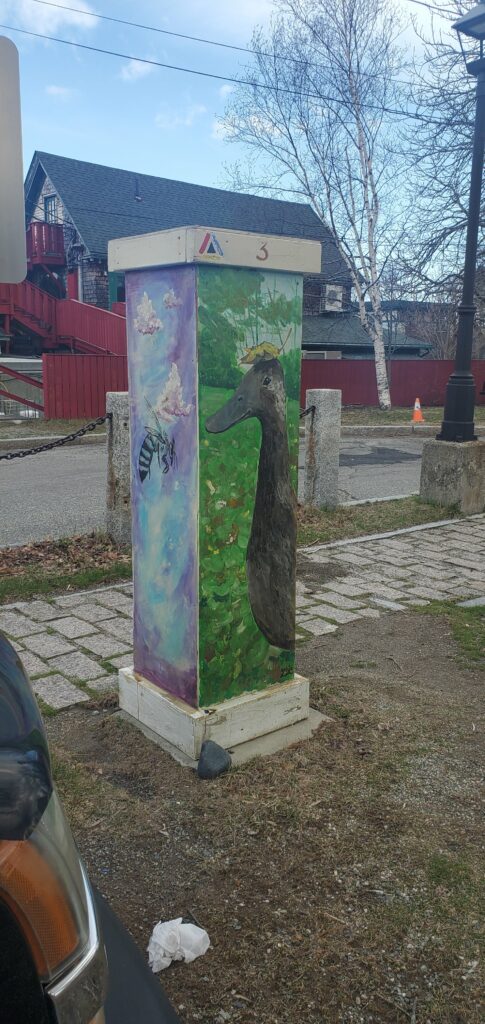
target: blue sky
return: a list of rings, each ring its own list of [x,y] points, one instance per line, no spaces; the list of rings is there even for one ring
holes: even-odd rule
[[[27,170],[35,149],[161,176],[219,186],[229,183],[224,165],[243,155],[225,140],[217,126],[217,116],[222,114],[231,85],[39,40],[0,29],[14,41],[20,52],[24,165]],[[0,0],[0,22],[133,55],[230,76],[240,74],[245,63],[243,54],[113,24],[41,5],[31,0]],[[135,4],[130,0],[59,0],[63,5],[245,46],[249,43],[254,25],[268,23],[271,12],[271,0],[163,0],[140,0]]]
[[[223,164],[236,158],[236,152],[217,134],[216,117],[223,113],[229,87],[221,83],[39,40],[1,29],[0,34],[9,35],[20,52],[24,168],[28,167],[35,149],[147,173],[206,184],[223,185],[225,177]],[[46,7],[29,0],[0,0],[0,22],[143,57],[231,76],[241,71],[245,55],[113,24]],[[65,5],[187,33],[217,39],[244,46],[249,42],[254,24],[265,22],[271,9],[268,0],[247,0],[234,5],[228,0],[158,0],[99,0],[92,4],[78,0],[58,0]]]

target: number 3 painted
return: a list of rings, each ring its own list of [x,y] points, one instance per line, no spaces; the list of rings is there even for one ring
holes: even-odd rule
[[[263,243],[260,248],[256,255],[256,258],[261,261],[264,261],[268,259],[269,254],[267,250],[267,243]]]

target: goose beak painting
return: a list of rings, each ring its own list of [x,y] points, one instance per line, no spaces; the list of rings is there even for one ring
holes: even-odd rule
[[[233,397],[217,412],[213,415],[207,418],[205,424],[206,430],[210,433],[222,433],[234,425],[252,416],[253,412],[242,389],[242,385],[240,385]]]

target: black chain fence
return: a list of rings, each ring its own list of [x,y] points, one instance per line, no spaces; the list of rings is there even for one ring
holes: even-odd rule
[[[25,449],[18,451],[7,452],[0,455],[0,460],[10,460],[18,458],[22,458],[42,452],[51,450],[69,443],[92,431],[98,426],[104,423],[107,419],[111,418],[111,412],[96,419],[80,428],[76,431],[64,436],[38,446]]]
[[[87,424],[75,431],[63,437],[50,441],[38,446],[32,447],[18,451],[10,451],[0,455],[0,461],[5,460],[7,461],[19,458],[24,458],[28,456],[47,451],[67,444],[94,430],[98,426],[104,423],[107,419],[111,418],[111,413],[108,413]],[[315,411],[315,407],[313,404],[300,412],[300,419]]]

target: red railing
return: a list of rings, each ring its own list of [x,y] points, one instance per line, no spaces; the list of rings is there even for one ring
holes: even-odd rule
[[[26,233],[27,259],[30,264],[64,265],[65,261],[64,235],[62,225],[35,221],[29,225]]]
[[[56,299],[30,282],[26,280],[18,284],[0,284],[0,311],[14,317],[18,313],[25,319],[31,319],[37,321],[37,326],[41,327],[43,334],[51,334],[55,337],[56,317]]]
[[[7,365],[0,363],[0,400],[5,398],[39,411],[44,411],[44,406],[30,398],[7,390],[1,380],[1,376],[6,376],[32,387],[43,390],[43,382],[35,378],[21,372],[15,370]]]
[[[102,352],[118,355],[126,355],[126,323],[125,319],[115,314],[91,305],[82,303],[73,299],[64,299],[57,302],[57,334],[59,338],[66,338],[76,340]]]
[[[117,302],[113,302],[111,305],[111,312],[123,317],[126,318],[126,302],[122,301]]]

